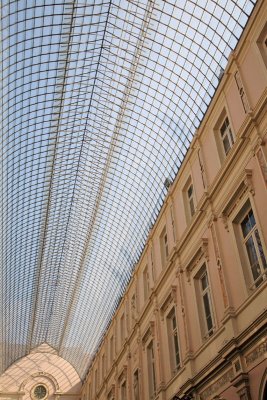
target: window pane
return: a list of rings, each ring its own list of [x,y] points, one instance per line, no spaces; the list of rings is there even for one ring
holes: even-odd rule
[[[255,224],[255,220],[254,215],[252,210],[250,210],[248,214],[246,216],[241,223],[242,232],[243,232],[244,239],[251,230]]]
[[[256,280],[261,274],[260,266],[259,265],[257,256],[253,240],[252,236],[250,236],[246,243],[247,254],[248,254],[250,264],[254,280]]]
[[[258,248],[262,263],[264,269],[267,269],[267,265],[265,256],[263,250],[261,242],[257,228],[255,231],[255,235],[257,243]]]
[[[201,278],[202,290],[205,290],[208,286],[207,276],[205,272],[205,275]]]
[[[223,140],[224,149],[226,154],[227,155],[231,147],[229,141],[228,136],[226,136]]]

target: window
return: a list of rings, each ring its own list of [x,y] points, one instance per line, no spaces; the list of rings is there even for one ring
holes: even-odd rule
[[[107,400],[114,400],[114,390],[112,389],[109,393],[107,397]]]
[[[148,297],[150,288],[149,285],[149,279],[148,266],[145,266],[143,273],[143,284],[144,298],[145,302]]]
[[[219,131],[220,129],[221,140],[222,142],[225,155],[227,155],[235,142],[233,132],[230,125],[228,117],[226,116],[222,124],[221,125]]]
[[[125,380],[121,383],[120,388],[120,398],[121,400],[125,400],[127,399],[126,388],[126,382]]]
[[[34,393],[34,398],[39,400],[44,399],[47,397],[47,390],[45,386],[43,385],[38,385],[34,388],[33,395]]]
[[[168,336],[169,346],[170,360],[172,373],[175,374],[179,368],[180,366],[180,356],[178,338],[177,322],[176,317],[175,308],[173,308],[167,317],[167,324]]]
[[[147,353],[148,373],[148,379],[149,395],[149,399],[154,399],[154,398],[156,394],[156,383],[155,364],[154,349],[153,340],[152,340],[147,347]]]
[[[98,371],[96,368],[95,373],[95,393],[97,393],[98,385]]]
[[[93,399],[92,398],[92,387],[91,382],[89,383],[88,396],[89,400]]]
[[[133,384],[133,390],[134,396],[134,400],[140,400],[140,396],[139,381],[139,373],[137,369],[134,373]]]
[[[229,117],[226,112],[226,111],[225,107],[222,111],[214,128],[214,132],[218,151],[221,163],[223,163],[226,157],[235,143],[235,135],[233,129],[232,129]],[[241,82],[239,79],[239,74],[235,77],[238,78],[237,83],[239,92],[241,89]]]
[[[191,176],[189,178],[183,190],[184,203],[185,207],[185,211],[187,223],[189,223],[195,213],[195,202],[194,189]]]
[[[163,267],[166,263],[169,255],[168,242],[168,238],[166,228],[165,226],[162,232],[161,231],[160,240],[161,252],[162,262]]]
[[[102,380],[104,380],[105,374],[105,354],[103,354],[102,357]]]
[[[199,272],[195,277],[196,281],[197,298],[199,311],[199,316],[202,334],[205,339],[212,335],[214,331],[214,320],[212,312],[212,308],[211,293],[209,284],[209,280],[205,263],[201,268]]]
[[[121,343],[122,345],[125,339],[125,317],[123,313],[120,320],[120,331]]]
[[[114,340],[113,336],[111,336],[110,341],[110,365],[112,365],[114,357]]]
[[[248,101],[243,85],[240,75],[239,71],[236,71],[235,75],[235,79],[239,93],[243,107],[245,113],[249,112],[249,105]]]
[[[193,194],[193,185],[191,184],[188,189],[187,191],[187,195],[189,207],[189,209],[191,217],[194,215],[195,211],[194,201]]]
[[[240,225],[243,249],[246,257],[247,264],[249,265],[250,277],[253,282],[253,286],[258,287],[262,281],[266,278],[267,271],[267,267],[266,258],[263,248],[259,232],[255,219],[253,211],[249,203],[247,203],[245,210],[240,220]]]

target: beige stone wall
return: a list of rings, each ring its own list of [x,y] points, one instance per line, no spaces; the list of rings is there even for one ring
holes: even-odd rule
[[[67,399],[78,400],[81,389],[81,381],[75,369],[66,361],[57,355],[56,351],[47,345],[43,344],[34,350],[27,356],[19,360],[4,372],[0,378],[0,399],[11,400],[11,399],[30,400],[34,398],[33,391],[36,385],[41,384],[47,388],[48,395],[46,400],[65,400]]]
[[[171,400],[176,395],[180,397],[190,393],[195,399],[208,400],[218,398],[229,400],[248,399],[261,399],[264,383],[266,366],[266,271],[263,260],[260,262],[261,278],[255,283],[242,234],[241,223],[251,208],[255,219],[257,233],[262,245],[262,257],[267,256],[267,49],[262,42],[266,31],[267,12],[266,1],[259,1],[238,46],[231,56],[220,85],[198,131],[176,179],[171,186],[163,207],[151,232],[144,250],[125,295],[110,325],[83,386],[82,395],[86,400],[123,399],[125,381],[127,400],[137,400],[136,372],[139,378],[138,387],[140,400],[151,399]],[[208,332],[201,288],[202,277],[205,270],[208,278],[208,296],[212,319],[212,329]],[[233,135],[233,141],[230,151],[225,155],[220,129],[227,116]],[[174,312],[176,317],[180,364],[175,366],[171,318]],[[155,389],[151,395],[151,345],[153,341]],[[195,214],[191,215],[188,192],[192,184]],[[168,254],[164,254],[167,242]]]

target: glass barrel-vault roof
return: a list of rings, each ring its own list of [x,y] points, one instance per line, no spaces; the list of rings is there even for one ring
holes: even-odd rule
[[[44,341],[52,346],[84,376],[142,251],[149,229],[155,220],[166,194],[164,183],[166,177],[174,178],[218,84],[220,73],[225,68],[229,54],[235,47],[254,5],[252,0],[139,0],[15,0],[2,0],[1,74],[2,78],[1,129],[1,286],[1,371]]]

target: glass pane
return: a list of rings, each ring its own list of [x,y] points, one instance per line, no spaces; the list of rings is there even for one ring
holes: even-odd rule
[[[173,315],[172,320],[173,330],[177,329],[176,328],[176,319],[175,315]]]
[[[230,145],[228,136],[224,136],[226,137],[223,139],[223,143],[226,156],[227,155],[231,147],[231,145]]]
[[[256,280],[261,274],[260,265],[259,267],[258,259],[252,236],[250,236],[246,243],[246,247],[249,260],[254,280]]]
[[[250,210],[248,214],[246,216],[241,223],[242,233],[243,231],[243,237],[245,238],[251,230],[255,224],[255,220],[254,215],[252,210]]]
[[[203,297],[204,307],[208,330],[210,330],[211,329],[213,324],[212,323],[211,311],[210,306],[209,297],[207,292]]]
[[[255,235],[257,244],[261,259],[262,263],[264,269],[267,269],[267,265],[265,255],[263,251],[263,250],[259,234],[257,229],[255,229]]]
[[[207,275],[206,273],[201,277],[201,282],[203,292],[208,286],[208,282]]]

